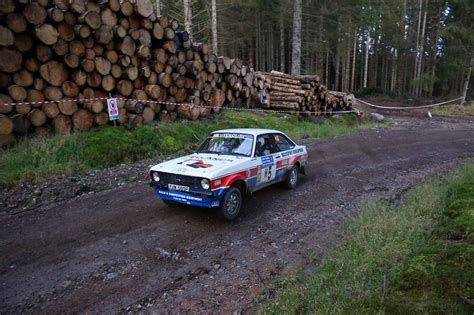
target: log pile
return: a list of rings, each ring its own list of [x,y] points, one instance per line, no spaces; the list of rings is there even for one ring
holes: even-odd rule
[[[356,104],[356,100],[353,94],[349,94],[341,92],[333,91],[328,91],[327,96],[326,105],[327,103],[327,110],[330,111],[347,111],[354,110],[354,105]]]
[[[155,120],[173,121],[179,118],[194,120],[219,111],[223,105],[239,103],[248,107],[261,106],[270,108],[289,109],[316,114],[323,103],[335,109],[344,107],[348,103],[338,95],[331,96],[319,82],[317,76],[294,78],[284,74],[274,73],[268,74],[258,73],[239,60],[213,54],[206,43],[193,43],[186,31],[182,31],[177,21],[167,16],[155,16],[151,0],[112,0],[108,1],[76,0],[1,0],[0,6],[0,146],[11,144],[17,136],[32,134],[41,136],[53,133],[66,133],[76,130],[86,130],[109,123],[105,98],[111,96],[118,97],[120,116],[118,122],[132,128]],[[154,103],[149,101],[158,100],[166,103]],[[3,104],[18,103],[12,106]]]
[[[326,87],[320,83],[320,78],[316,75],[300,75],[294,76],[275,71],[269,73],[259,72],[255,72],[254,76],[262,80],[267,91],[268,95],[265,102],[262,102],[262,107],[274,110],[284,110],[297,113],[302,113],[308,116],[313,115],[318,116],[324,114],[329,114],[336,111],[342,111],[351,110],[355,103],[355,99],[353,95],[339,92],[328,91]]]

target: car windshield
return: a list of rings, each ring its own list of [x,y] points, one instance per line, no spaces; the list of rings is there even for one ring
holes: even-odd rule
[[[210,153],[228,155],[232,155],[250,157],[252,153],[253,143],[253,136],[251,135],[242,134],[220,133],[216,133],[207,138],[198,150],[197,153]]]

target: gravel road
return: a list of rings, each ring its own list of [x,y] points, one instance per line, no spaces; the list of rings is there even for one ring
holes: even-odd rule
[[[2,212],[0,216],[0,313],[75,313],[79,312],[112,313],[132,311],[159,312],[203,312],[226,313],[233,311],[252,311],[265,296],[272,293],[267,289],[280,274],[311,267],[340,237],[344,223],[364,201],[379,198],[398,198],[403,192],[429,175],[445,172],[458,162],[474,157],[474,121],[436,118],[431,119],[397,118],[390,128],[368,130],[331,139],[315,140],[308,144],[309,156],[308,174],[302,178],[296,191],[288,191],[278,185],[257,193],[246,202],[244,212],[237,221],[230,223],[219,220],[211,210],[187,207],[177,209],[168,207],[156,200],[150,187],[142,181],[48,205],[44,205],[34,210],[16,213]]]

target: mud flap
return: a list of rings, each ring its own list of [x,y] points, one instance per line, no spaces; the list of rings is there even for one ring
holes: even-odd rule
[[[299,173],[306,175],[306,171],[304,166],[301,166],[299,169]]]

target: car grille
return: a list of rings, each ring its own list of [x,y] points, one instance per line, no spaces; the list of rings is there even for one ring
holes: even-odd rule
[[[201,185],[200,184],[201,178],[197,177],[181,175],[177,174],[163,173],[159,173],[161,181],[159,181],[163,184],[173,184],[178,185],[187,186],[193,189],[201,189]]]

